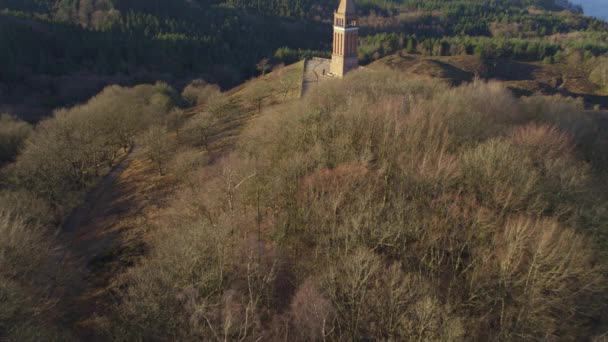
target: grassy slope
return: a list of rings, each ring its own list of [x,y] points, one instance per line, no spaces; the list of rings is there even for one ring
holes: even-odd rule
[[[517,95],[531,95],[537,93],[548,95],[558,94],[583,98],[587,106],[591,107],[598,104],[603,108],[608,108],[608,99],[601,88],[589,80],[588,76],[589,70],[585,67],[576,68],[563,63],[553,64],[547,64],[540,62],[519,62],[507,60],[484,60],[477,56],[448,56],[434,57],[409,54],[394,54],[381,59],[371,64],[369,68],[380,68],[386,66],[408,73],[417,78],[437,78],[445,80],[454,85],[472,81],[476,77],[484,79],[501,81]]]
[[[226,92],[228,102],[232,103],[237,109],[219,118],[213,129],[216,133],[211,139],[214,146],[209,153],[222,155],[227,150],[231,149],[243,128],[257,112],[256,102],[260,100],[262,108],[291,101],[300,97],[301,91],[304,60],[284,67],[280,67],[264,75],[250,80]],[[206,105],[192,107],[186,110],[186,115],[190,117],[204,113],[208,109]]]
[[[283,98],[277,91],[280,91],[280,83],[286,81],[291,81],[288,79],[293,79],[302,80],[303,75],[304,60],[301,61],[276,70],[265,75],[251,80],[229,91],[229,95],[237,97],[247,97],[257,88],[265,88],[271,90],[270,99],[271,104],[282,102]],[[301,81],[299,84],[289,91],[287,97],[290,98],[298,98],[301,90]]]

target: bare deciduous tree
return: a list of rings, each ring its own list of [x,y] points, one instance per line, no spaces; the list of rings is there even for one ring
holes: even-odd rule
[[[261,75],[264,76],[267,71],[271,69],[270,60],[267,58],[262,58],[256,65],[256,69],[263,74]]]
[[[247,95],[246,99],[250,104],[256,111],[256,112],[260,114],[265,101],[272,95],[272,91],[270,87],[264,83],[261,83],[253,88]]]
[[[164,167],[170,148],[170,142],[168,138],[168,133],[165,127],[161,125],[152,125],[142,136],[142,141],[148,158],[156,165],[159,175],[163,176]]]

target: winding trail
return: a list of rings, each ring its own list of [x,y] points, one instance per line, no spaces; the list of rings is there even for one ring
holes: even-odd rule
[[[135,147],[86,195],[84,203],[67,218],[63,226],[73,255],[85,266],[81,290],[70,301],[66,325],[72,329],[80,340],[93,341],[107,340],[101,336],[96,319],[105,313],[112,302],[111,293],[112,281],[146,253],[146,245],[144,241],[147,225],[167,197],[172,188],[165,177],[159,176],[155,168],[143,157],[139,148]]]
[[[68,234],[77,235],[82,232],[80,228],[90,216],[91,212],[95,210],[96,205],[98,205],[101,199],[107,195],[108,190],[117,183],[119,177],[127,168],[134,159],[134,153],[135,148],[132,148],[120,162],[112,168],[108,174],[104,176],[100,182],[87,194],[83,203],[73,211],[63,224],[63,231]]]

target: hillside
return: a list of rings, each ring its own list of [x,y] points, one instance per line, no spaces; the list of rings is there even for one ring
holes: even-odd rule
[[[588,108],[608,108],[607,88],[603,83],[593,83],[593,70],[597,69],[599,64],[606,62],[592,61],[575,66],[567,63],[552,63],[516,61],[505,59],[487,59],[476,56],[426,56],[404,53],[401,53],[385,57],[370,64],[369,68],[374,69],[388,67],[409,74],[413,77],[423,79],[441,79],[453,85],[457,85],[477,79],[499,81],[516,94],[522,96],[530,96],[535,94],[558,95],[582,99]]]
[[[217,86],[200,82],[189,85],[179,94],[161,83],[130,88],[110,87],[84,105],[60,112],[37,128],[14,164],[3,170],[1,229],[0,250],[17,246],[18,254],[3,254],[0,285],[11,290],[0,323],[9,328],[2,337],[11,340],[163,340],[238,339],[247,340],[388,339],[490,340],[566,336],[577,339],[601,335],[606,327],[604,300],[608,240],[604,178],[608,169],[608,112],[585,111],[582,102],[556,96],[515,97],[502,83],[465,82],[453,87],[480,62],[472,58],[438,60],[406,55],[389,57],[394,69],[377,63],[342,80],[325,81],[300,98],[303,63],[282,67],[222,94]],[[107,155],[111,170],[89,159],[90,152],[101,153],[116,138],[116,149],[123,147],[118,130],[134,109],[147,119],[133,121],[125,138],[134,149],[124,161],[124,152]],[[433,76],[412,77],[418,64],[440,66]],[[47,288],[32,292],[38,280],[50,274],[55,280]],[[65,231],[48,240],[59,218]],[[184,111],[174,107],[183,100],[195,106]],[[402,59],[411,64],[404,72],[394,68]],[[69,168],[76,161],[83,169],[75,176]],[[111,126],[86,125],[93,117]],[[98,134],[87,146],[83,142],[89,134]],[[47,258],[46,266],[38,264],[39,257]],[[43,304],[49,295],[54,305]],[[21,265],[34,265],[24,273]],[[30,309],[46,313],[32,316]],[[34,176],[44,170],[46,178]]]
[[[324,77],[327,59],[302,60],[306,56],[328,57],[334,1],[320,0],[0,0],[0,81],[0,341],[593,341],[604,341],[608,331],[608,23],[588,17],[566,0],[358,0],[360,44],[357,52],[362,66],[342,78]]]
[[[331,16],[336,3],[328,0],[216,1],[71,0],[0,0],[0,62],[4,67],[0,69],[0,110],[34,122],[51,113],[54,108],[83,102],[111,83],[129,86],[144,82],[164,81],[178,88],[200,78],[228,89],[259,73],[255,65],[266,57],[272,65],[295,62],[306,56],[327,56],[331,41]],[[514,59],[520,61],[563,61],[573,54],[580,54],[580,59],[588,60],[608,52],[607,23],[572,10],[568,11],[548,0],[470,1],[424,0],[390,1],[365,0],[359,2],[361,31],[360,61],[365,64],[404,49],[426,55],[473,55]]]
[[[163,2],[162,15],[151,14],[143,2],[116,2],[118,10],[97,10],[85,18],[106,18],[94,25],[81,20],[79,16],[65,18],[59,13],[44,14],[4,9],[0,1],[0,46],[4,52],[0,57],[0,62],[4,67],[0,69],[0,111],[17,115],[31,122],[35,122],[51,112],[54,108],[83,102],[110,84],[129,86],[147,82],[163,81],[180,88],[198,78],[230,89],[257,74],[255,64],[263,58],[271,58],[279,48],[294,47],[296,56],[287,62],[294,62],[300,59],[299,55],[326,48],[330,35],[330,26],[317,25],[298,19],[270,16],[235,8],[227,8],[209,4],[204,6],[189,2],[180,5]],[[98,1],[96,6],[101,7],[109,2]],[[74,5],[76,14],[80,7]]]
[[[51,266],[36,265],[33,273],[23,272],[15,278],[12,269],[20,270],[20,264],[14,264],[13,254],[3,254],[0,260],[6,273],[0,273],[0,287],[17,286],[6,290],[7,306],[2,308],[0,326],[8,328],[0,331],[0,339],[25,340],[105,339],[104,320],[112,307],[116,284],[123,272],[148,254],[151,246],[149,236],[164,210],[175,195],[192,184],[194,173],[199,166],[216,164],[234,150],[243,128],[264,108],[295,100],[300,96],[303,66],[301,62],[271,72],[225,93],[220,93],[218,86],[199,82],[191,84],[179,95],[163,84],[140,85],[133,88],[109,87],[83,105],[59,112],[39,125],[15,163],[1,171],[0,214],[1,229],[8,240],[0,239],[0,252],[5,253],[5,248],[18,248],[20,254],[14,256],[29,262],[38,255],[29,254],[32,247],[40,248],[40,258],[47,258]],[[56,281],[38,292],[35,277],[53,276]],[[7,132],[22,131],[22,125],[8,121]],[[184,111],[174,106],[181,101],[196,105]],[[30,238],[49,239],[48,244],[39,245]],[[50,296],[54,304],[46,306],[43,296]],[[31,316],[32,309],[44,312],[43,316]],[[75,163],[81,167],[75,175],[71,168]],[[45,172],[44,178],[36,178],[37,172]],[[56,226],[61,226],[60,234],[53,234]],[[94,153],[99,159],[89,159],[90,153]],[[63,278],[52,272],[65,272]],[[96,125],[87,125],[92,119]],[[29,295],[31,302],[24,302]]]
[[[137,266],[127,271],[119,282],[119,299],[105,324],[113,338],[209,339],[213,338],[281,340],[285,335],[301,341],[324,338],[331,340],[372,338],[462,340],[504,338],[511,341],[519,336],[570,336],[574,339],[601,333],[602,304],[606,238],[605,189],[601,180],[606,169],[606,134],[606,113],[586,112],[578,102],[539,96],[517,100],[499,84],[474,83],[453,89],[433,80],[412,80],[408,74],[380,70],[355,73],[343,82],[324,83],[302,100],[264,108],[239,136],[234,150],[217,162],[201,165],[158,218],[148,240],[152,252]],[[252,82],[235,93],[245,93],[260,86]],[[566,323],[561,319],[565,311],[576,313]],[[415,330],[417,325],[427,325],[429,329]]]

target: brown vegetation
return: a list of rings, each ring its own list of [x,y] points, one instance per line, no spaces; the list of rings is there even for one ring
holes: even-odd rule
[[[608,166],[604,113],[585,111],[581,101],[559,97],[536,96],[518,99],[500,83],[475,81],[455,88],[437,81],[412,80],[408,74],[380,69],[354,72],[342,81],[327,81],[298,101],[299,90],[281,91],[298,69],[285,68],[269,74],[227,94],[210,85],[192,86],[185,92],[200,105],[186,112],[173,108],[176,94],[163,85],[108,89],[83,106],[61,111],[37,127],[17,160],[5,170],[0,205],[8,210],[0,212],[0,295],[9,298],[0,315],[1,338],[25,340],[70,338],[61,327],[65,312],[78,313],[78,308],[64,309],[65,303],[86,304],[86,300],[65,300],[74,281],[65,276],[78,273],[58,236],[49,233],[82,196],[136,140],[138,148],[136,165],[147,165],[148,184],[136,186],[144,175],[122,174],[121,178],[146,199],[135,200],[132,193],[98,212],[80,235],[80,253],[87,253],[86,244],[95,245],[95,224],[105,227],[104,239],[122,235],[125,240],[98,258],[110,259],[103,268],[103,295],[95,295],[88,305],[105,300],[97,318],[83,317],[94,336],[122,340],[373,340],[589,340],[605,331],[608,200],[602,179]],[[54,279],[45,287],[39,283],[50,274]],[[129,206],[124,214],[111,213],[123,205]],[[54,274],[66,266],[71,273]],[[106,215],[127,221],[112,222]]]
[[[2,304],[0,308],[0,338],[4,341],[69,340],[70,336],[68,332],[58,328],[65,306],[65,298],[74,288],[79,277],[78,270],[63,246],[61,241],[43,226],[34,221],[38,219],[33,212],[29,216],[11,211],[10,204],[0,210],[0,297]]]
[[[599,176],[605,167],[597,142],[604,139],[597,130],[596,114],[586,113],[579,102],[541,96],[519,100],[499,84],[477,82],[454,89],[437,82],[413,81],[393,71],[355,72],[343,82],[327,82],[302,100],[263,111],[240,137],[236,150],[225,159],[201,161],[194,151],[187,152],[196,163],[185,162],[192,168],[171,204],[160,217],[150,238],[151,254],[124,275],[118,285],[119,299],[104,328],[116,339],[245,340],[456,340],[584,339],[600,334],[598,322],[604,322],[606,291],[605,231],[607,199]]]
[[[163,117],[170,107],[172,100],[170,87],[160,83],[156,85],[145,85],[129,89],[115,86],[109,87],[84,105],[56,111],[54,117],[43,121],[39,124],[14,164],[8,170],[8,178],[13,187],[25,189],[48,201],[63,215],[78,204],[82,195],[117,159],[121,149],[127,150],[133,144],[135,135],[152,123],[166,121]]]
[[[3,161],[11,160],[17,152],[16,161],[0,171],[0,294],[2,304],[0,315],[0,339],[12,341],[69,340],[73,332],[69,323],[72,319],[74,299],[83,281],[80,260],[76,261],[72,255],[83,251],[76,251],[78,243],[68,243],[72,233],[87,234],[79,227],[67,227],[62,232],[59,228],[73,209],[81,203],[84,196],[131,148],[137,135],[152,124],[175,124],[174,115],[167,116],[175,97],[168,85],[160,84],[144,85],[131,88],[109,87],[85,104],[68,109],[57,110],[54,116],[38,124],[34,130],[25,123],[3,116],[0,132],[0,149],[3,153]]]
[[[0,165],[13,160],[13,159],[23,147],[27,138],[31,133],[32,129],[30,125],[7,114],[0,114]]]
[[[556,94],[584,100],[585,107],[591,108],[597,106],[601,108],[608,108],[608,101],[605,96],[605,62],[603,58],[592,58],[587,61],[577,58],[570,60],[556,61],[551,64],[540,62],[528,62],[499,59],[491,59],[468,55],[440,56],[425,56],[402,52],[385,57],[373,63],[368,67],[381,69],[388,67],[409,74],[411,78],[422,79],[441,79],[453,85],[458,85],[478,79],[499,81],[518,96],[531,96],[535,94],[552,95]],[[569,56],[573,58],[579,53],[573,52]]]
[[[596,60],[589,75],[589,79],[596,84],[601,87],[604,92],[608,91],[608,59],[603,58]]]
[[[204,105],[215,96],[216,96],[220,93],[220,89],[217,85],[209,84],[202,80],[195,80],[185,87],[182,93],[182,97],[189,105],[194,106],[199,106]]]

